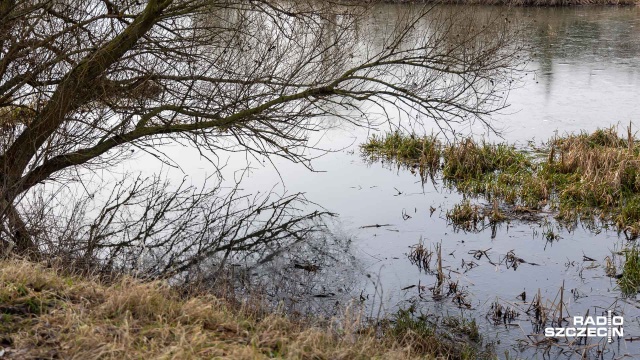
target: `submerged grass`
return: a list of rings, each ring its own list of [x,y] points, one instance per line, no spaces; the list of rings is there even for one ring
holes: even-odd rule
[[[431,320],[426,316],[421,314],[417,315],[412,307],[408,309],[401,309],[396,312],[393,317],[393,327],[390,332],[394,338],[403,339],[400,341],[406,345],[415,346],[422,346],[423,350],[433,349],[443,346],[454,346],[459,357],[463,359],[472,359],[476,360],[485,359],[494,359],[495,356],[490,346],[482,349],[480,345],[482,340],[476,321],[456,316],[446,316],[438,320]],[[445,342],[433,343],[433,337],[443,337],[449,340]],[[449,353],[452,351],[448,348],[437,351],[440,353]]]
[[[519,150],[511,145],[479,143],[471,139],[465,139],[454,144],[444,145],[437,141],[433,136],[429,137],[430,146],[440,148],[428,150],[430,154],[440,154],[438,161],[430,160],[429,174],[440,171],[446,184],[467,195],[482,196],[491,201],[500,203],[520,211],[537,211],[545,208],[556,211],[559,219],[570,221],[585,219],[610,222],[629,237],[634,238],[640,236],[640,147],[629,126],[626,137],[619,136],[615,127],[588,133],[573,134],[550,140],[546,145],[543,157]],[[403,144],[401,158],[394,157],[405,164],[420,160],[415,154],[421,154],[422,143],[418,144],[416,135],[406,136],[394,132],[390,143],[373,138],[361,148],[368,157],[381,154],[388,158],[394,158],[391,144]],[[447,216],[453,221],[459,218],[465,224],[470,220],[461,215],[469,213],[469,204],[462,204]]]
[[[326,322],[314,321],[312,325],[288,318],[283,314],[265,312],[254,306],[240,305],[205,294],[183,294],[161,282],[142,282],[125,277],[108,284],[93,279],[65,276],[53,269],[29,262],[17,260],[0,261],[0,348],[4,359],[65,358],[84,359],[209,359],[216,358],[239,359],[283,358],[292,359],[408,359],[417,358],[478,359],[481,355],[474,347],[447,340],[436,334],[433,327],[400,313],[383,326],[375,327],[366,324],[356,311],[346,311],[343,320]],[[471,327],[468,333],[476,334]]]
[[[635,295],[640,288],[640,252],[637,246],[633,246],[625,251],[625,262],[623,268],[622,274],[618,280],[618,284],[622,292],[629,295]]]

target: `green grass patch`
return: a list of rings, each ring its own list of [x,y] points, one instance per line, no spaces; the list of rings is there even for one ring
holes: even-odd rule
[[[614,127],[589,133],[574,134],[549,140],[540,152],[524,151],[507,144],[492,144],[466,139],[445,145],[433,136],[423,137],[396,132],[381,136],[374,136],[361,146],[363,154],[371,158],[387,158],[406,164],[420,164],[421,175],[439,173],[447,186],[467,195],[484,198],[498,204],[497,208],[524,209],[531,211],[549,210],[555,212],[559,220],[571,222],[582,220],[593,223],[611,224],[631,238],[640,236],[640,146],[629,128],[626,137],[620,136]],[[447,214],[447,218],[454,223],[471,224],[475,222],[471,203],[461,203]],[[517,211],[507,211],[506,216],[514,217]]]
[[[382,136],[372,135],[367,142],[361,146],[362,153],[367,156],[375,160],[381,158],[394,160],[407,166],[415,167],[419,167],[421,173],[431,173],[439,169],[440,164],[442,144],[434,135],[418,137],[415,134],[405,135],[397,131]]]
[[[416,310],[412,307],[408,309],[400,309],[393,315],[390,325],[386,332],[402,344],[405,342],[413,346],[417,346],[427,353],[436,353],[441,354],[450,359],[495,359],[495,354],[491,348],[483,345],[481,336],[476,321],[457,316],[446,316],[442,318],[430,318],[423,314],[416,314]]]
[[[459,204],[454,205],[452,209],[447,211],[446,218],[454,225],[468,231],[476,229],[479,222],[481,222],[484,218],[481,208],[477,205],[473,205],[469,200],[465,200]]]
[[[618,280],[618,284],[622,292],[629,295],[633,295],[637,293],[640,286],[640,252],[637,246],[633,246],[625,252],[625,262],[623,267],[622,276]]]
[[[503,144],[489,144],[485,143],[479,144],[470,139],[466,139],[458,144],[453,144],[445,147],[443,154],[444,161],[443,172],[444,179],[460,181],[471,180],[480,180],[485,179],[487,175],[491,175],[497,172],[504,174],[517,175],[523,172],[530,172],[532,165],[527,154],[517,151],[514,147]]]

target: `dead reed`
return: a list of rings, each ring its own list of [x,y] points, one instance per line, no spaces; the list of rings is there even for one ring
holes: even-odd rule
[[[411,263],[418,266],[420,270],[427,272],[431,272],[431,260],[434,254],[434,251],[426,247],[421,237],[419,243],[412,247],[408,255],[408,259],[409,259]]]
[[[501,323],[505,324],[509,324],[519,317],[520,313],[513,307],[509,305],[503,305],[496,299],[491,305],[490,309],[487,316],[496,326]]]

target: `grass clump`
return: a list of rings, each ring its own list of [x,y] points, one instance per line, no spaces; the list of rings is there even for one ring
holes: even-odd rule
[[[637,246],[633,246],[625,252],[625,261],[621,277],[618,279],[618,283],[622,292],[629,295],[633,295],[637,293],[640,286],[640,252]]]
[[[464,318],[452,316],[448,316],[443,319],[443,324],[454,331],[455,334],[465,336],[470,340],[476,342],[481,341],[481,336],[479,330],[479,328],[474,318],[470,320]]]
[[[460,203],[455,205],[452,209],[447,211],[446,218],[452,223],[458,227],[468,231],[472,230],[476,228],[478,223],[482,221],[484,217],[481,210],[479,206],[471,204],[468,199]]]
[[[289,318],[285,315],[266,311],[258,306],[224,300],[206,293],[181,292],[161,282],[142,282],[125,276],[107,284],[96,279],[62,276],[59,271],[36,264],[20,260],[0,261],[0,338],[4,359],[62,358],[87,359],[209,359],[215,358],[242,359],[280,358],[287,359],[433,359],[437,358],[458,359],[475,359],[473,348],[459,346],[436,334],[432,329],[412,321],[402,314],[385,327],[371,327],[355,311],[345,311],[344,319],[337,322],[314,321],[310,324]]]
[[[481,180],[487,175],[498,171],[504,174],[516,174],[522,171],[527,171],[531,166],[529,159],[526,154],[517,151],[514,147],[502,144],[492,145],[485,143],[479,144],[468,138],[458,144],[454,144],[446,147],[444,151],[444,159],[443,176],[447,179],[462,181],[467,180]]]
[[[419,243],[411,248],[408,257],[411,263],[417,265],[420,270],[431,271],[431,261],[435,252],[425,246],[424,242],[420,239]]]
[[[414,307],[408,309],[400,309],[394,314],[389,331],[396,339],[401,339],[401,343],[407,346],[419,346],[423,352],[431,353],[448,354],[446,358],[473,359],[494,359],[495,355],[489,348],[482,349],[482,341],[476,321],[448,315],[440,320],[431,320],[425,315],[416,315]],[[436,340],[444,337],[449,341]]]
[[[604,220],[611,219],[619,230],[634,238],[638,236],[640,228],[640,213],[637,209],[640,193],[640,150],[629,126],[626,138],[619,136],[614,128],[598,130],[591,134],[584,133],[556,139],[550,143],[550,153],[543,175],[556,190],[558,198],[557,202],[560,216],[564,218],[573,218],[576,214],[594,217]]]
[[[498,200],[510,205],[521,205],[534,208],[539,208],[544,205],[548,195],[548,190],[546,184],[538,180],[534,175],[536,165],[531,155],[518,150],[513,146],[502,144],[479,144],[467,138],[461,143],[448,146],[444,152],[443,178],[450,187],[454,187],[466,194],[485,196],[489,201]]]
[[[511,216],[504,211],[499,205],[498,201],[494,201],[492,206],[481,206],[476,204],[472,204],[469,199],[464,199],[463,201],[453,206],[453,208],[447,211],[446,216],[447,220],[452,224],[456,230],[460,229],[466,231],[479,231],[483,229],[487,223],[491,226],[510,220]],[[511,212],[517,212],[516,208]]]
[[[420,167],[421,173],[429,173],[438,170],[440,165],[441,151],[441,142],[434,135],[421,137],[414,134],[408,136],[396,131],[382,136],[374,135],[369,138],[367,142],[361,145],[361,149],[364,155],[373,158],[383,158],[395,160],[405,165],[413,167]]]

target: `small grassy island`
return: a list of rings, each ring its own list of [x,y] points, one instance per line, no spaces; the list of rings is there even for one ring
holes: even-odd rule
[[[493,221],[507,220],[521,214],[533,214],[541,212],[552,212],[559,221],[597,223],[605,226],[612,225],[629,238],[637,238],[640,233],[640,143],[629,130],[627,138],[619,136],[614,128],[596,130],[592,134],[584,133],[554,138],[539,148],[519,149],[512,145],[483,143],[468,139],[446,144],[434,136],[405,135],[395,132],[380,136],[372,136],[361,148],[364,155],[374,160],[381,158],[394,161],[420,174],[425,179],[439,175],[447,186],[471,197],[483,197],[493,204],[483,212]],[[479,221],[478,212],[484,210],[466,201],[457,206],[447,214],[452,222],[460,224]]]

